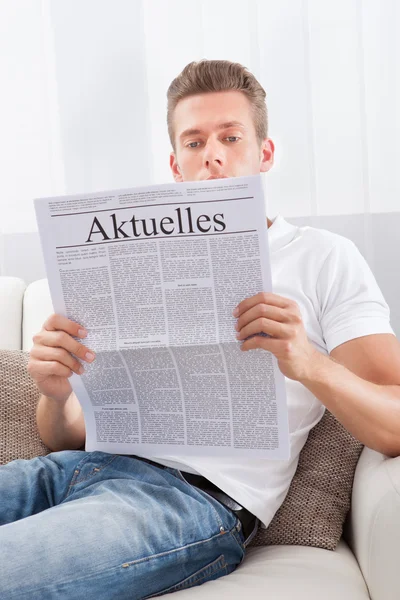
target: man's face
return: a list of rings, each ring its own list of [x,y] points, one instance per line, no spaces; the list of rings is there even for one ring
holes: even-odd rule
[[[170,158],[171,169],[176,182],[205,180],[212,178],[232,177],[253,175],[270,170],[273,164],[274,145],[271,139],[267,138],[260,144],[257,139],[251,106],[246,96],[240,91],[224,91],[201,94],[185,98],[177,104],[174,114],[176,153],[172,152]]]

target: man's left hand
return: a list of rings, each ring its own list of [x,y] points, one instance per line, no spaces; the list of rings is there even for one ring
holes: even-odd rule
[[[277,359],[280,370],[288,378],[299,381],[307,378],[320,354],[310,343],[307,336],[298,304],[294,301],[272,293],[261,292],[256,295],[246,299],[239,304],[233,312],[233,316],[239,318],[235,327],[238,332],[237,338],[244,341],[240,348],[244,351],[259,348],[269,351],[274,354]],[[265,337],[259,333],[265,334],[272,337]]]

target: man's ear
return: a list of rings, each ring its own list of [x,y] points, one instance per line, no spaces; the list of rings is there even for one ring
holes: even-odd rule
[[[176,157],[174,152],[170,152],[170,166],[175,182],[182,182],[183,180],[178,163],[177,162]]]
[[[274,163],[274,152],[275,148],[272,139],[268,138],[265,138],[262,143],[261,147],[260,162],[260,172],[265,172],[269,171],[272,167]]]

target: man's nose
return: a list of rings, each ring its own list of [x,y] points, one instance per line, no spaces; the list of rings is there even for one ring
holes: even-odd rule
[[[222,149],[214,142],[208,142],[205,148],[203,159],[205,164],[207,167],[214,166],[223,166],[224,160]]]

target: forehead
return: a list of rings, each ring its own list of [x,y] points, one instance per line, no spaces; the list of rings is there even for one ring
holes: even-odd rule
[[[251,106],[246,96],[241,92],[233,90],[231,91],[217,92],[213,92],[195,95],[187,97],[178,102],[174,114],[174,123],[175,135],[179,138],[184,131],[188,129],[212,130],[223,123],[235,121],[242,123],[246,129],[251,127],[253,123],[252,118]]]

